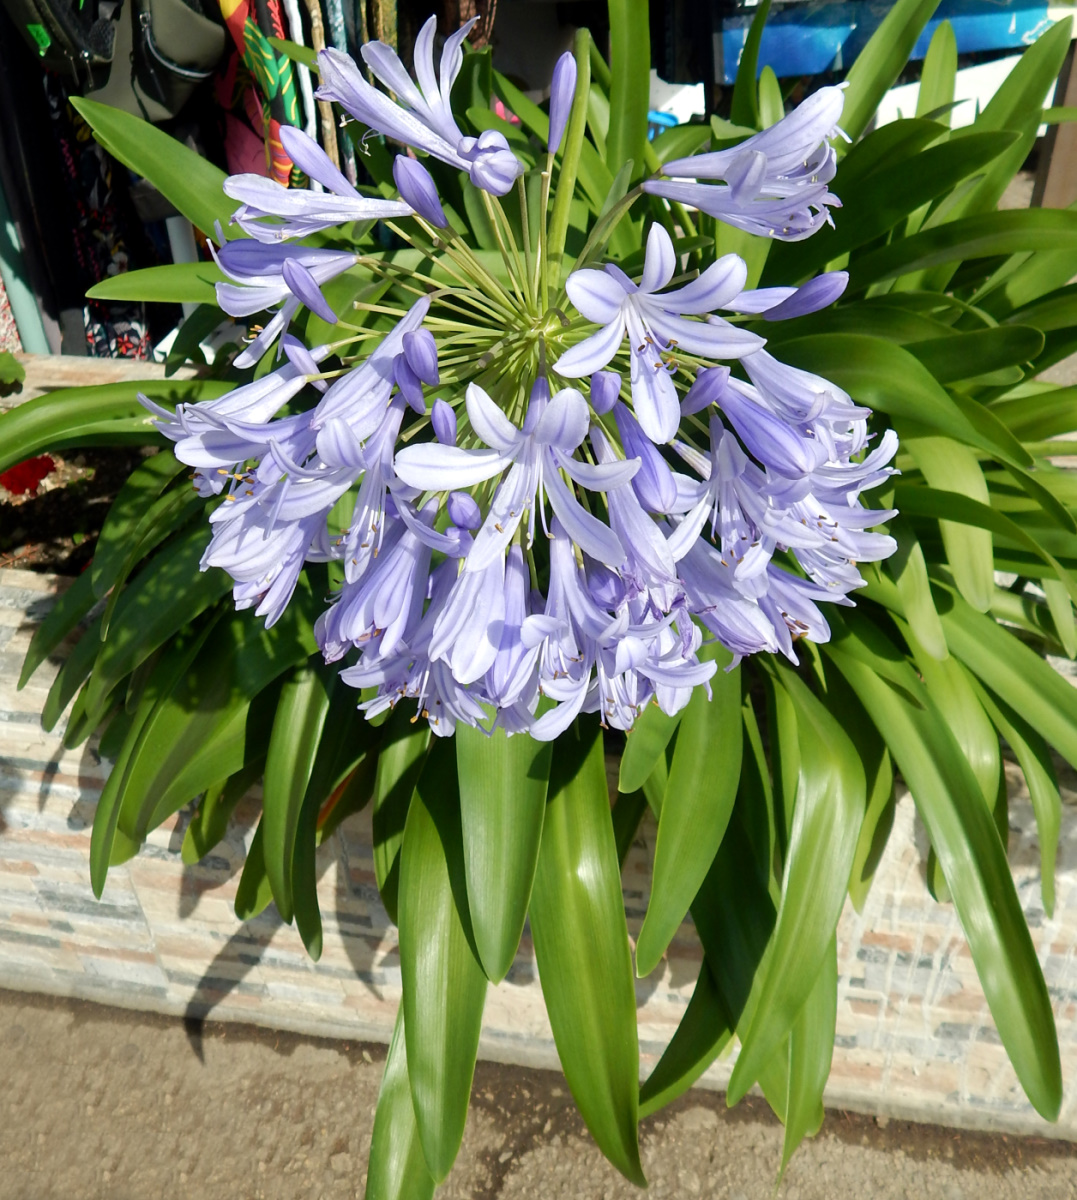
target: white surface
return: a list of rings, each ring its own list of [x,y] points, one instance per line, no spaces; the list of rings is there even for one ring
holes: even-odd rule
[[[656,70],[652,69],[650,73],[650,90],[649,107],[653,110],[669,113],[676,117],[679,125],[688,123],[693,115],[702,115],[706,110],[705,89],[703,83],[689,85],[668,83],[660,78]]]

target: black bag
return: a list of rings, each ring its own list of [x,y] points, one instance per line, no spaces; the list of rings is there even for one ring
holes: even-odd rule
[[[0,0],[45,66],[70,76],[85,95],[151,121],[165,121],[177,115],[195,88],[212,74],[225,51],[226,35],[215,0]]]

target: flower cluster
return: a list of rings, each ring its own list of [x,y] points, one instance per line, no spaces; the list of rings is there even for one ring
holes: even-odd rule
[[[730,254],[689,278],[663,223],[651,226],[639,280],[617,265],[578,263],[561,288],[559,247],[516,247],[498,201],[526,170],[500,133],[464,136],[448,104],[468,25],[448,40],[435,76],[432,18],[419,35],[415,85],[391,49],[376,42],[363,48],[367,66],[399,101],[370,86],[352,61],[333,50],[321,52],[319,93],[368,126],[463,172],[460,185],[481,189],[504,250],[504,272],[492,275],[445,218],[433,181],[418,159],[400,156],[394,174],[402,200],[360,196],[305,134],[285,129],[288,152],[326,191],[290,191],[251,177],[232,177],[225,188],[240,204],[233,221],[251,238],[220,243],[220,305],[235,316],[274,312],[237,362],[255,363],[278,341],[276,368],[220,399],[167,410],[146,401],[203,495],[217,498],[203,568],[222,567],[234,578],[234,602],[273,623],[284,612],[306,562],[335,562],[339,587],[315,625],[317,641],[372,715],[410,698],[438,735],[451,735],[458,721],[555,739],[579,713],[598,711],[607,724],[627,731],[651,700],[672,715],[717,669],[703,643],[717,641],[734,656],[777,651],[796,661],[795,641],[830,636],[820,602],[845,603],[862,582],[856,563],[889,556],[895,543],[872,528],[893,514],[864,507],[859,496],[889,476],[897,442],[890,431],[873,444],[866,411],[825,378],[784,365],[739,318],[771,323],[811,313],[840,298],[847,277],[836,271],[796,288],[748,289],[745,262]],[[643,189],[769,236],[799,239],[828,218],[841,90],[829,87],[775,126],[732,149],[673,162]],[[349,220],[390,219],[398,235],[445,256],[448,288],[336,245],[288,244]],[[346,323],[320,291],[331,278],[356,268],[383,282],[380,294],[410,301],[368,305],[382,329]],[[546,197],[576,89],[576,61],[568,54],[555,72],[542,195]],[[340,341],[310,348],[287,331],[302,307],[339,331]]]

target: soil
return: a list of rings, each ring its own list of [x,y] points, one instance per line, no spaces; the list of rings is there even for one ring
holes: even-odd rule
[[[363,1195],[366,1159],[385,1047],[330,1041],[232,1024],[194,1022],[0,990],[0,1076],[5,1080],[0,1125],[0,1200],[203,1200],[291,1200],[297,1196],[334,1200]],[[979,1134],[829,1111],[821,1135],[802,1146],[775,1191],[782,1130],[763,1103],[750,1098],[729,1112],[721,1095],[695,1090],[642,1125],[642,1148],[650,1193],[642,1193],[622,1179],[594,1148],[559,1074],[479,1063],[462,1154],[438,1196],[446,1200],[569,1197],[590,1200],[713,1198],[724,1200],[838,1200],[863,1195],[884,1200],[1057,1200],[1077,1198],[1077,1146],[1064,1142]]]
[[[68,456],[52,453],[53,468],[34,491],[15,496],[0,484],[0,567],[13,567],[66,575],[78,575],[92,559],[98,534],[117,492],[140,461],[155,450],[124,447],[90,448]]]

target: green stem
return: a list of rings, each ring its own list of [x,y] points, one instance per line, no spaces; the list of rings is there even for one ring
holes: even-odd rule
[[[521,225],[526,267],[526,277],[529,296],[534,299],[536,291],[534,284],[534,266],[529,224],[529,211],[526,192],[525,176],[521,175],[517,179],[517,187],[521,218]]]
[[[554,272],[553,283],[556,288],[560,288],[560,277],[571,204],[574,194],[580,157],[586,128],[587,108],[590,86],[590,34],[585,28],[576,32],[574,51],[578,71],[575,91],[566,135],[548,240],[548,252],[546,290],[547,295],[550,287],[550,268]]]

